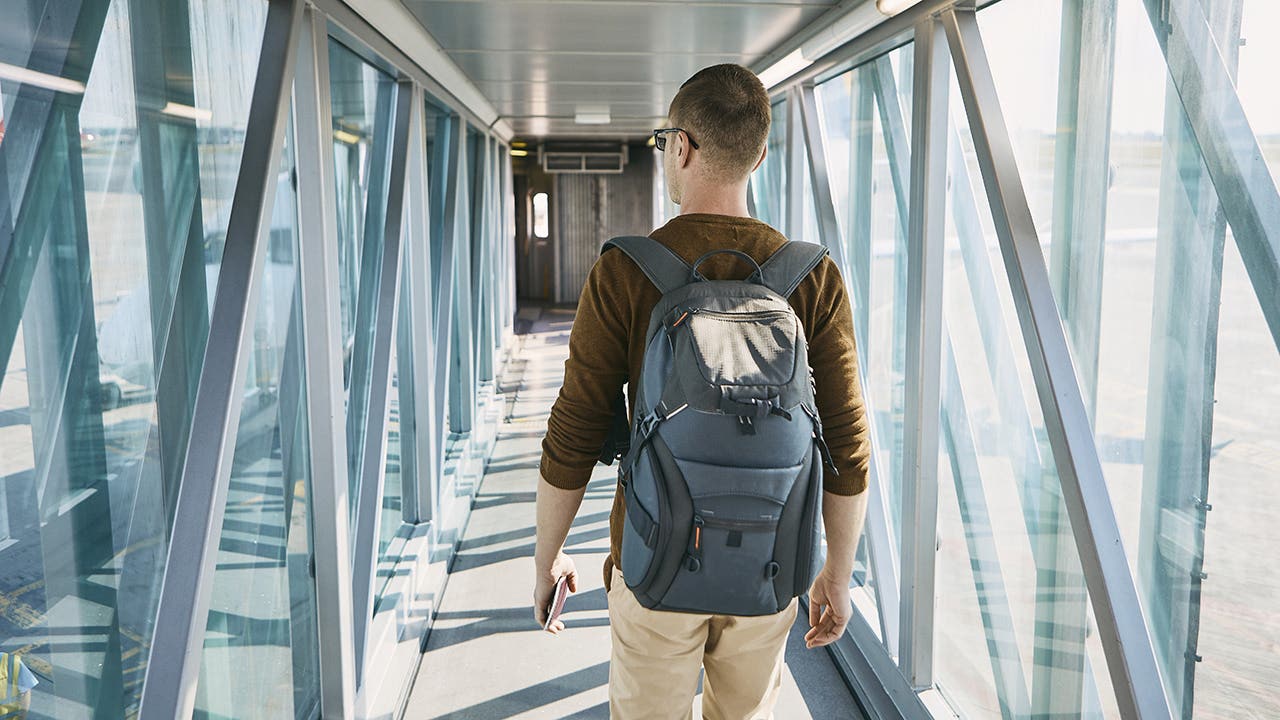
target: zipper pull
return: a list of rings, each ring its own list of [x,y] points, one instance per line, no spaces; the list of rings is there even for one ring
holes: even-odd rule
[[[700,569],[701,563],[701,534],[706,522],[699,516],[695,514],[693,522],[693,531],[690,536],[690,544],[686,560],[687,560],[686,567],[691,572],[696,572]]]

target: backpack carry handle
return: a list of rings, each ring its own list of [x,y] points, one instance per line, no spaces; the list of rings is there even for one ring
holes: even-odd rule
[[[759,264],[749,255],[744,252],[733,249],[716,249],[706,253],[693,263],[691,270],[691,276],[694,281],[706,282],[707,278],[698,272],[698,267],[711,257],[715,255],[724,253],[731,254],[743,260],[751,265],[754,269],[753,273],[746,278],[746,281],[762,283],[763,272]]]

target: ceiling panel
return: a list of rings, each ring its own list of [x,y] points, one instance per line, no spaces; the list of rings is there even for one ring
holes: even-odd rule
[[[505,0],[485,0],[473,2],[405,1],[445,50],[582,50],[656,53],[693,51],[762,55],[824,11],[825,5],[767,4],[657,3],[592,2],[588,3],[512,2]]]
[[[588,84],[544,83],[523,83],[486,83],[478,84],[485,96],[496,105],[504,103],[537,101],[574,100],[585,102],[634,101],[666,103],[679,88],[680,82],[660,84],[634,84],[592,83]]]
[[[506,54],[484,55],[452,55],[455,63],[472,79],[481,81],[544,80],[553,85],[557,82],[567,80],[600,81],[649,79],[678,85],[698,70],[709,65],[730,62],[746,63],[753,59],[749,56],[737,55],[638,54],[634,55],[551,55],[541,54],[513,55]]]
[[[521,136],[640,137],[663,122],[670,99],[689,76],[705,66],[727,62],[750,65],[834,6],[837,0],[725,0],[714,2],[681,2],[670,0],[402,0],[451,58]],[[612,122],[606,125],[577,125],[572,118],[580,106],[608,106]]]

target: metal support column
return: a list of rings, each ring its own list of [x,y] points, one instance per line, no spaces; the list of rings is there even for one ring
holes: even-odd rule
[[[356,683],[361,686],[369,648],[366,641],[372,616],[378,553],[378,539],[386,463],[386,433],[392,372],[391,361],[392,346],[396,339],[401,257],[400,232],[402,227],[407,154],[407,143],[412,94],[408,83],[400,83],[396,90],[389,153],[386,206],[382,231],[384,245],[378,275],[381,279],[375,301],[368,408],[368,428],[359,463],[360,475],[354,533],[353,576],[354,645],[356,658]]]
[[[780,161],[785,163],[786,171],[785,195],[782,203],[783,213],[781,224],[789,238],[798,239],[803,238],[804,208],[804,155],[801,106],[801,98],[798,88],[793,88],[787,95],[785,106],[788,117],[786,125],[785,142],[786,154]]]
[[[859,339],[869,338],[870,326],[872,243],[874,180],[874,165],[873,158],[875,95],[869,76],[871,69],[865,67],[853,71],[852,126],[850,139],[848,216],[846,225],[848,236],[848,267],[841,269],[857,289],[854,300],[854,321]]]
[[[453,229],[453,269],[455,286],[452,298],[454,351],[450,359],[454,377],[449,386],[450,412],[450,430],[458,434],[472,431],[475,413],[475,372],[472,306],[471,188],[469,180],[475,169],[471,167],[467,123],[459,120],[456,135],[451,135],[450,144],[456,146],[459,156],[454,179],[455,204],[452,208],[455,225]]]
[[[901,626],[900,666],[914,688],[923,689],[933,685],[933,641],[934,589],[937,534],[939,395],[940,389],[947,146],[947,105],[950,86],[946,44],[941,25],[930,17],[916,25],[914,42],[911,177],[906,263],[907,274],[906,315],[912,319],[906,336],[904,440],[901,485],[903,490]]]
[[[440,420],[441,442],[451,431],[450,423],[443,422],[451,413],[453,403],[451,385],[456,374],[453,370],[454,307],[457,284],[457,258],[460,193],[463,146],[459,139],[465,128],[464,121],[455,115],[439,122],[439,130],[434,143],[434,156],[430,161],[439,168],[441,181],[432,188],[433,197],[439,197],[442,201],[432,205],[431,214],[434,218],[439,212],[439,251],[440,263],[432,270],[438,281],[434,289],[437,297],[433,327],[435,350],[436,417]],[[442,493],[444,480],[443,472],[446,443],[437,456],[440,465],[432,470],[440,480]],[[437,252],[433,246],[433,260]]]
[[[415,86],[413,93],[410,131],[407,148],[408,158],[405,212],[408,218],[407,259],[401,281],[407,283],[411,321],[412,355],[415,367],[414,398],[416,425],[414,433],[416,475],[405,482],[405,503],[419,523],[435,520],[440,442],[438,418],[436,414],[436,360],[433,335],[434,304],[432,294],[430,199],[428,160],[425,154],[425,103],[421,89]]]
[[[327,25],[326,17],[311,7],[306,12],[300,41],[294,100],[300,236],[298,274],[302,303],[302,318],[310,420],[309,463],[312,476],[313,537],[322,717],[326,720],[342,720],[353,716],[355,688],[350,536],[350,507],[345,409],[338,248]]]

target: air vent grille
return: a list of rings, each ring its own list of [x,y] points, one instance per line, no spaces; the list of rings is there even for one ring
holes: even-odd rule
[[[545,145],[540,148],[540,153],[543,171],[547,173],[578,174],[622,174],[628,160],[628,152],[625,144],[620,143],[602,147],[600,143],[593,143],[591,148],[583,147]]]

